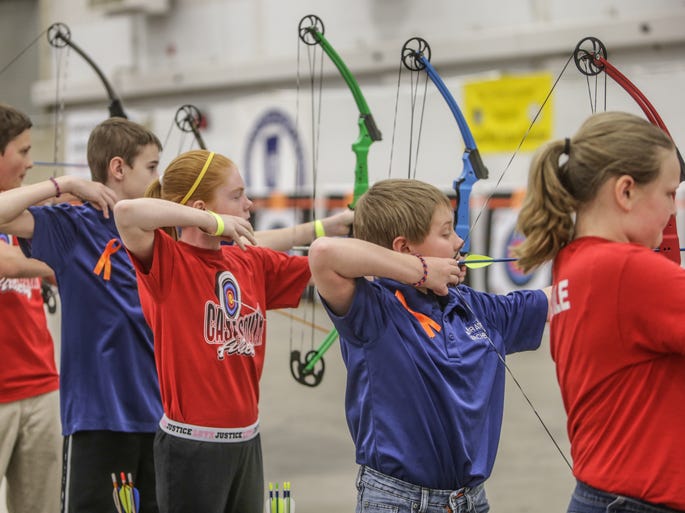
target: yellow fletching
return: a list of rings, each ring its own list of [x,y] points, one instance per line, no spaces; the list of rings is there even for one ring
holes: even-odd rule
[[[517,261],[517,258],[510,257],[500,258],[494,258],[489,256],[476,254],[469,254],[463,259],[458,261],[458,265],[464,265],[471,269],[476,269],[486,267],[494,263],[505,262],[513,262]]]
[[[470,254],[465,257],[463,261],[465,266],[471,269],[475,269],[482,268],[488,266],[492,264],[494,259],[488,256],[476,254]]]

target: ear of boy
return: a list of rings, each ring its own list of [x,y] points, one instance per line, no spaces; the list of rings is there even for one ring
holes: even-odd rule
[[[123,158],[119,157],[114,157],[110,160],[109,167],[109,175],[112,179],[120,181],[124,179],[124,162]]]
[[[397,252],[404,253],[412,253],[411,245],[407,239],[403,236],[397,236],[393,241],[392,245],[392,249]]]

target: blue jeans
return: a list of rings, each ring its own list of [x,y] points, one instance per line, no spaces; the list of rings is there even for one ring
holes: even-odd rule
[[[607,493],[591,487],[577,480],[577,484],[568,507],[567,513],[683,513],[676,510],[658,506],[629,497]]]
[[[356,485],[358,491],[356,513],[489,513],[489,506],[483,484],[470,488],[466,487],[458,490],[435,490],[411,484],[383,474],[365,466],[361,466],[357,478]]]

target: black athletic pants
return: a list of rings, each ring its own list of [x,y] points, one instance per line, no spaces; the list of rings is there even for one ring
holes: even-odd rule
[[[260,438],[259,435],[248,441],[236,443],[223,443],[196,441],[173,436],[159,429],[155,437],[154,446],[158,501],[161,513],[264,513],[264,495],[263,464]]]

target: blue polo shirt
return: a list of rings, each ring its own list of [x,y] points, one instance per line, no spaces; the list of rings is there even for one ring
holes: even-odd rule
[[[65,436],[84,430],[107,430],[121,432],[154,433],[162,414],[162,410],[154,358],[152,333],[143,316],[138,295],[135,272],[123,246],[111,256],[111,280],[105,280],[102,273],[96,276],[94,269],[109,240],[120,239],[113,218],[105,219],[102,213],[88,204],[80,206],[61,204],[53,207],[33,207],[29,209],[35,218],[34,236],[26,251],[33,257],[46,262],[55,272],[62,305],[60,383],[62,429]]]
[[[343,318],[328,312],[340,335],[342,355],[348,370],[345,406],[348,425],[355,444],[357,463],[404,481],[433,489],[450,490],[465,486],[475,486],[485,481],[492,471],[498,446],[503,416],[505,369],[498,355],[539,348],[547,316],[548,299],[543,291],[517,291],[504,296],[478,292],[465,286],[451,288],[448,297],[440,298],[431,293],[424,294],[413,287],[385,279],[372,281],[357,279],[355,296],[349,312]],[[426,329],[409,310],[429,317],[438,324],[441,330]],[[407,308],[394,296],[397,289],[405,297]]]

